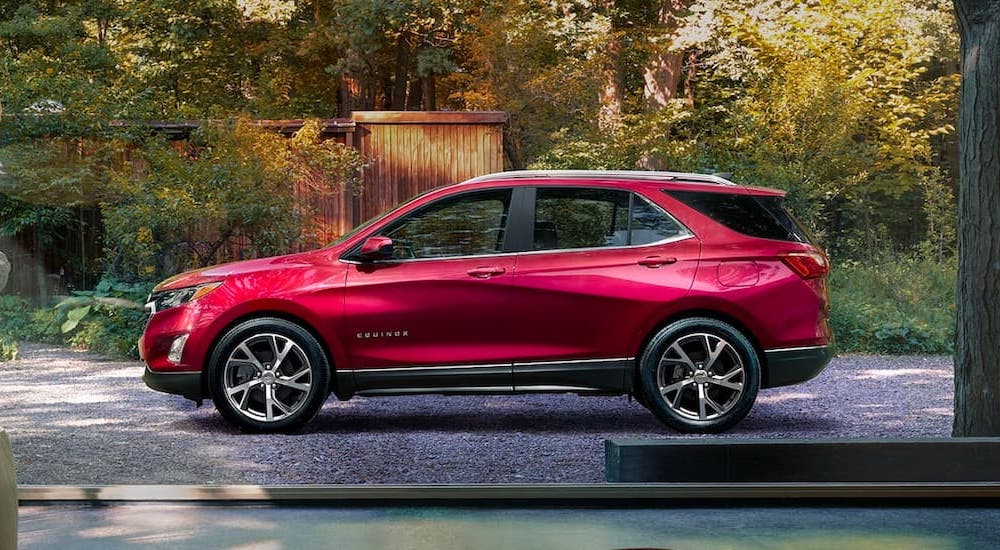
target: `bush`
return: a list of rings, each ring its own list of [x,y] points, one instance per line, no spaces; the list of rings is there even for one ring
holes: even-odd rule
[[[54,308],[59,318],[59,328],[65,341],[74,347],[121,357],[138,359],[137,342],[143,330],[146,318],[142,304],[153,285],[124,283],[104,278],[93,291],[77,291],[73,296],[62,301]]]
[[[0,333],[0,362],[16,360],[18,353],[18,345],[16,340],[8,334]]]
[[[124,358],[138,359],[137,342],[143,330],[146,318],[141,306],[150,289],[150,285],[132,285],[103,280],[94,291],[79,292],[55,307],[32,307],[29,302],[19,297],[9,296],[0,296],[0,361],[13,359],[17,353],[18,340],[71,346],[77,348]],[[70,313],[75,310],[82,313],[75,322],[69,323]]]
[[[833,267],[829,280],[832,305],[831,324],[836,336],[838,350],[842,352],[885,353],[897,354],[914,353],[953,353],[954,346],[956,264],[952,261],[936,262],[910,257],[883,260],[875,264],[848,262]]]

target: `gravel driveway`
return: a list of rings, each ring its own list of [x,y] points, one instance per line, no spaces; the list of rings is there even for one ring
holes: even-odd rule
[[[718,436],[684,436],[665,429],[646,409],[624,397],[580,397],[568,395],[355,398],[345,403],[332,398],[303,432],[293,435],[246,435],[225,424],[208,401],[200,410],[182,398],[158,393],[144,387],[140,363],[110,361],[97,356],[56,347],[24,344],[20,360],[0,364],[0,428],[10,433],[17,462],[19,484],[147,484],[174,483],[257,484],[602,482],[604,478],[603,440],[610,438],[728,437],[733,438],[882,438],[947,437],[951,431],[953,392],[951,357],[844,356],[836,358],[819,377],[803,385],[761,391],[752,413],[733,430]]]

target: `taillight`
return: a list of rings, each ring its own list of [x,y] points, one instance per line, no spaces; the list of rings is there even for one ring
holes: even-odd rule
[[[829,273],[829,265],[827,259],[823,254],[816,252],[795,252],[783,254],[781,259],[787,266],[804,279],[808,279],[822,277]]]

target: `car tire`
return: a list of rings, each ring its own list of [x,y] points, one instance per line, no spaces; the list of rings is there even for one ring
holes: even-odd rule
[[[730,324],[711,318],[689,318],[674,322],[657,332],[646,347],[640,359],[640,390],[648,402],[647,406],[660,421],[676,430],[689,433],[714,433],[726,430],[744,418],[753,406],[760,386],[761,368],[758,353],[744,334]]]
[[[310,332],[299,325],[280,318],[259,318],[243,322],[228,330],[219,341],[210,359],[208,377],[209,390],[217,410],[229,421],[247,432],[288,432],[295,431],[311,420],[323,405],[329,393],[330,363],[320,344]]]

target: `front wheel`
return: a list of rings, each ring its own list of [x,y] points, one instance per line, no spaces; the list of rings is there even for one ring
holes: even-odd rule
[[[229,330],[221,339],[212,356],[209,369],[209,382],[212,397],[216,407],[225,418],[245,430],[256,432],[286,432],[295,430],[309,421],[323,405],[328,393],[330,369],[326,356],[315,337],[299,325],[278,318],[261,318],[243,322]]]
[[[672,323],[656,334],[646,348],[640,360],[640,382],[650,410],[665,424],[682,432],[711,433],[723,431],[733,426],[748,414],[756,398],[760,383],[760,361],[754,347],[737,328],[712,318],[689,318]]]

